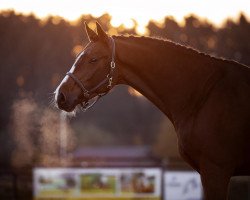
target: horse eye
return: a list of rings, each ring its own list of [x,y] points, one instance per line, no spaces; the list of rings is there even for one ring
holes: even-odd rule
[[[97,58],[92,58],[90,61],[90,63],[93,63],[97,61]]]

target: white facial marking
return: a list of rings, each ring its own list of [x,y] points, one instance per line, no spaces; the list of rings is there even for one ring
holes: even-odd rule
[[[72,73],[73,73],[74,70],[76,66],[75,66],[78,61],[79,61],[80,57],[84,55],[85,52],[83,50],[77,57],[74,63],[69,72]]]
[[[76,64],[80,58],[85,52],[83,51],[80,53],[79,54],[76,59],[74,63],[69,72],[72,73],[73,73],[76,66]],[[69,77],[69,76],[66,75],[63,79],[59,85],[56,89],[54,93],[56,93],[54,94],[58,93],[59,89],[64,82],[66,82]]]

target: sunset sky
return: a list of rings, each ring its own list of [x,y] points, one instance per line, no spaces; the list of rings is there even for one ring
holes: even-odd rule
[[[0,10],[13,9],[19,12],[28,13],[32,12],[39,17],[44,17],[48,15],[58,15],[70,20],[75,20],[82,14],[91,14],[94,16],[99,16],[106,12],[107,12],[113,17],[111,22],[113,26],[117,26],[123,23],[127,28],[133,26],[132,18],[136,20],[139,24],[138,31],[143,32],[145,26],[151,18],[160,22],[164,17],[170,15],[180,22],[182,21],[183,17],[193,13],[201,18],[205,18],[217,25],[223,24],[224,19],[230,17],[236,19],[242,11],[250,20],[250,0],[152,0],[79,0],[0,0]]]

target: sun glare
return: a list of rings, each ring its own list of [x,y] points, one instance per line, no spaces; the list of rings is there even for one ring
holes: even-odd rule
[[[145,27],[150,20],[163,21],[165,16],[172,16],[179,22],[183,22],[183,18],[191,13],[204,19],[204,18],[212,22],[216,25],[220,25],[227,17],[237,18],[242,11],[249,19],[250,13],[250,0],[238,0],[237,2],[233,0],[198,0],[200,1],[194,0],[156,0],[152,1],[138,0],[77,0],[70,1],[66,0],[55,0],[51,1],[47,0],[22,0],[24,1],[16,0],[0,0],[0,10],[9,9],[13,9],[18,12],[27,13],[33,13],[39,17],[45,17],[49,15],[56,15],[61,16],[70,20],[76,20],[81,14],[90,14],[96,17],[98,17],[105,13],[109,13],[112,17],[111,24],[115,27],[122,25],[126,28],[133,28],[135,25],[134,19],[137,23],[136,30],[138,34],[145,34],[147,30]]]
[[[126,27],[124,28],[131,29],[135,26],[133,25],[135,25],[133,19],[131,18],[125,18],[127,17],[121,18],[117,17],[115,18],[113,17],[111,21],[111,25],[114,27],[120,27],[118,26],[123,25]]]
[[[143,95],[139,92],[133,88],[131,86],[130,88],[129,86],[128,91],[131,96],[139,97],[143,97]]]

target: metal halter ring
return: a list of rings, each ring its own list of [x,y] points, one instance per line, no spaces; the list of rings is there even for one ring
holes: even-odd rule
[[[111,63],[111,67],[113,70],[116,66],[115,62],[112,60]]]

